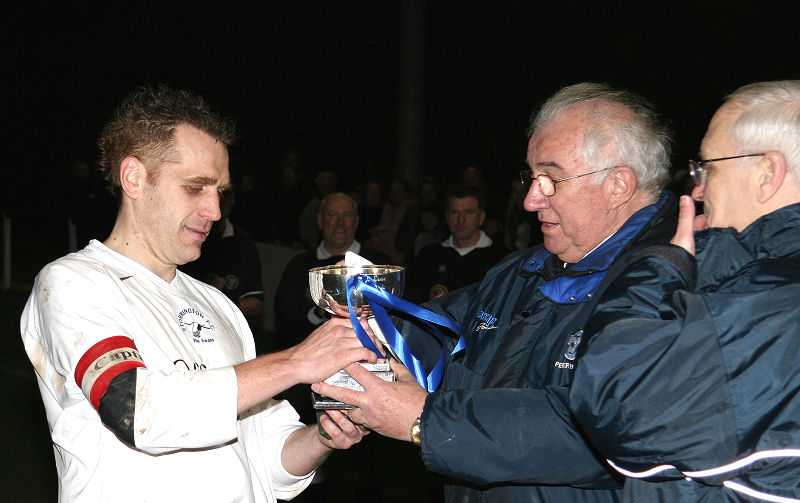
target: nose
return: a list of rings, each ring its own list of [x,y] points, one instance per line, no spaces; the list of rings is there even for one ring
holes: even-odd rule
[[[199,212],[201,217],[206,218],[212,221],[216,221],[221,218],[220,197],[216,191],[209,191],[209,195],[203,199],[202,205]]]
[[[531,212],[536,212],[547,208],[550,206],[548,197],[544,195],[541,191],[538,181],[533,180],[523,201],[523,206],[526,211]]]

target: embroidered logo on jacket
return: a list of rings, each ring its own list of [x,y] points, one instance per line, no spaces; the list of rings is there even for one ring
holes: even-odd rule
[[[482,310],[477,317],[481,321],[480,325],[476,329],[476,331],[483,330],[490,330],[498,328],[496,325],[497,319],[496,317]]]
[[[575,359],[577,355],[577,350],[582,338],[583,330],[579,330],[578,332],[569,336],[567,344],[567,350],[564,355],[567,359],[571,361]]]
[[[190,333],[193,341],[198,343],[203,342],[214,342],[213,331],[215,330],[215,326],[208,317],[198,310],[193,308],[188,308],[181,310],[178,314],[178,320],[181,330],[185,333]]]

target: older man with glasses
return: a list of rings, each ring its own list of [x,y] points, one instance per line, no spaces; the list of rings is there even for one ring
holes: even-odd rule
[[[448,478],[445,488],[447,501],[572,502],[617,502],[620,488],[617,478],[571,417],[567,397],[582,348],[583,329],[601,292],[614,276],[612,267],[651,243],[666,243],[674,233],[678,200],[661,189],[668,178],[669,140],[651,107],[636,95],[597,84],[585,83],[563,88],[545,103],[529,127],[528,166],[522,180],[529,184],[524,209],[538,213],[544,237],[543,245],[511,255],[487,273],[482,282],[450,293],[425,305],[457,322],[466,341],[466,350],[449,359],[440,389],[428,394],[399,367],[397,382],[383,382],[354,365],[347,369],[365,388],[364,393],[315,383],[312,388],[359,407],[349,412],[350,419],[387,436],[417,443],[427,468]],[[397,326],[427,370],[431,369],[442,348],[419,326],[405,320]],[[444,343],[447,353],[455,346],[455,338]]]
[[[688,195],[681,200],[679,228],[672,242],[684,249],[671,260],[649,257],[632,265],[609,289],[585,331],[592,338],[575,376],[570,397],[574,413],[595,445],[626,478],[624,501],[703,502],[800,502],[800,244],[800,80],[749,84],[733,92],[714,115],[701,145],[702,161],[690,161],[690,172],[697,184],[691,195],[703,204],[704,214],[694,219],[694,206]]]

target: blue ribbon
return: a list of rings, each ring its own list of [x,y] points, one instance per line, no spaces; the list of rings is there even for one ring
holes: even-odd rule
[[[349,278],[347,284],[347,299],[350,318],[357,336],[364,346],[376,353],[379,357],[384,358],[383,354],[375,345],[359,322],[352,305],[351,297],[357,290],[368,300],[376,321],[390,347],[422,387],[429,392],[435,391],[443,378],[446,354],[443,348],[433,370],[427,375],[422,364],[413,354],[402,336],[391,321],[385,308],[394,309],[412,316],[426,324],[438,336],[440,341],[444,343],[443,335],[435,325],[446,327],[459,336],[459,341],[450,354],[453,355],[464,349],[465,343],[458,326],[450,319],[393,295],[377,285],[369,275],[358,274]]]

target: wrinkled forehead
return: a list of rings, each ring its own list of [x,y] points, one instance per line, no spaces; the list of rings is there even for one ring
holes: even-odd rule
[[[582,161],[584,140],[586,125],[585,121],[574,117],[567,117],[555,121],[536,131],[529,140],[527,151],[527,161],[530,167],[534,168],[538,165],[556,164],[566,166]]]
[[[477,198],[471,195],[469,195],[462,197],[452,196],[447,198],[447,209],[451,210],[478,209],[479,205],[479,202]]]
[[[717,110],[712,117],[707,130],[701,142],[700,149],[700,156],[704,159],[708,159],[735,155],[734,146],[730,138],[730,127],[743,111],[735,102],[728,102]]]
[[[356,209],[355,203],[350,199],[344,196],[335,196],[335,195],[325,200],[325,204],[321,209],[322,212],[337,212],[342,213],[351,212],[355,213]]]

